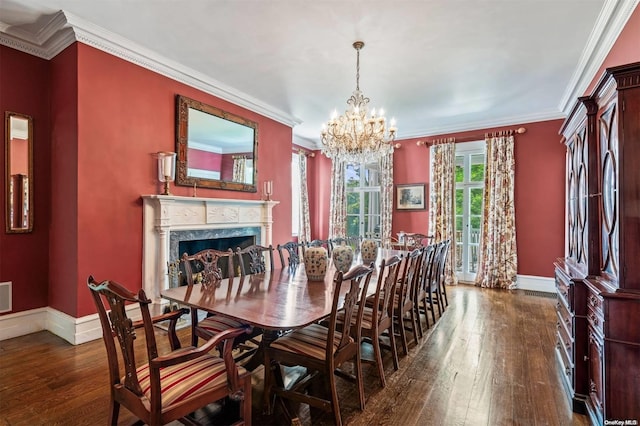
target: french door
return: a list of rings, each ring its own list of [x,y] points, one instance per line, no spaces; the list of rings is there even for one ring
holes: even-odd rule
[[[381,221],[380,212],[380,176],[378,163],[371,163],[347,164],[345,176],[347,204],[346,233],[347,236],[361,236],[372,239],[380,240],[380,225]]]
[[[481,232],[484,185],[485,157],[485,141],[462,143],[456,145],[455,168],[455,206],[456,258],[456,273],[459,281],[466,282],[474,282],[477,271],[479,247]]]

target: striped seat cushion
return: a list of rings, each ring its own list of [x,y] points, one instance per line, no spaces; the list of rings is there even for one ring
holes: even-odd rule
[[[327,341],[328,329],[318,324],[313,324],[303,328],[292,332],[278,339],[271,343],[270,347],[274,349],[295,353],[321,360],[325,360]],[[340,342],[340,336],[337,332],[333,342],[333,354],[337,350]],[[349,338],[349,342],[353,342],[353,339]]]
[[[373,311],[372,307],[365,306],[363,314],[363,317],[361,325],[362,328],[371,329],[373,322]],[[344,323],[344,311],[340,311],[338,314],[337,321],[340,323]],[[355,326],[356,320],[355,314],[351,319],[351,324]]]
[[[243,323],[225,316],[221,315],[215,315],[206,318],[198,323],[199,328],[203,329],[212,334],[217,334],[223,331],[234,328],[241,328],[245,326]]]
[[[162,409],[166,409],[173,404],[179,403],[198,395],[227,386],[227,376],[224,361],[220,358],[211,355],[207,355],[181,364],[160,369],[161,393]],[[147,398],[151,398],[150,372],[148,364],[144,364],[137,369],[138,378],[143,392]],[[239,374],[245,374],[244,368],[238,366]]]

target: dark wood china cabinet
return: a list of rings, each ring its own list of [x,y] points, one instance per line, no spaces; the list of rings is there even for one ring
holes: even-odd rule
[[[604,424],[606,420],[640,420],[640,62],[607,69],[591,95],[580,98],[560,130],[567,148],[566,189],[565,257],[555,263],[556,286],[558,294],[557,313],[558,317],[556,354],[562,370],[564,384],[575,411],[586,412],[594,424]]]

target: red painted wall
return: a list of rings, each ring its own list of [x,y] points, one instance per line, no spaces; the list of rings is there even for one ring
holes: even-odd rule
[[[49,295],[49,305],[55,309],[73,315],[77,312],[78,286],[78,242],[79,236],[77,227],[78,211],[78,108],[78,94],[77,45],[73,44],[51,60],[51,138],[52,152],[49,160],[51,165],[51,215],[49,253],[50,266]],[[94,187],[94,191],[103,191],[102,184]],[[97,169],[101,162],[95,165]]]
[[[5,149],[0,149],[2,164],[0,168],[0,197],[2,205],[0,212],[0,282],[11,281],[13,294],[13,313],[48,306],[49,257],[48,253],[49,247],[50,195],[50,127],[49,104],[50,99],[49,84],[49,62],[22,52],[0,45],[0,110],[2,114],[0,135],[6,135],[4,112],[10,111],[28,115],[33,118],[34,166],[34,225],[32,233],[22,234],[8,234],[4,232],[6,222],[5,197]]]
[[[86,277],[91,273],[98,279],[110,278],[119,281],[132,288],[140,288],[142,253],[142,210],[141,195],[158,193],[157,172],[153,154],[159,151],[173,151],[175,147],[175,95],[180,94],[209,104],[257,122],[259,127],[258,165],[260,181],[274,180],[274,199],[282,201],[274,210],[275,223],[273,228],[274,242],[286,239],[290,234],[290,192],[282,191],[284,184],[289,181],[290,167],[276,167],[278,152],[291,153],[291,128],[185,85],[85,45],[78,43],[78,172],[77,225],[78,243],[77,272],[73,290],[79,295],[77,305],[70,315],[81,316],[94,312],[86,286]],[[204,197],[243,199],[260,199],[260,194],[199,188],[198,195]],[[171,186],[174,195],[192,196],[192,187]]]

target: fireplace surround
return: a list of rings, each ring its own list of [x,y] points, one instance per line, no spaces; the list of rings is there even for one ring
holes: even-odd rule
[[[162,290],[169,287],[169,277],[167,273],[167,263],[179,258],[179,241],[241,237],[253,237],[256,243],[266,245],[272,244],[272,209],[280,202],[274,201],[222,199],[213,198],[185,197],[169,195],[143,195],[143,268],[142,275],[143,287],[147,295],[155,303],[161,303],[160,295]]]

